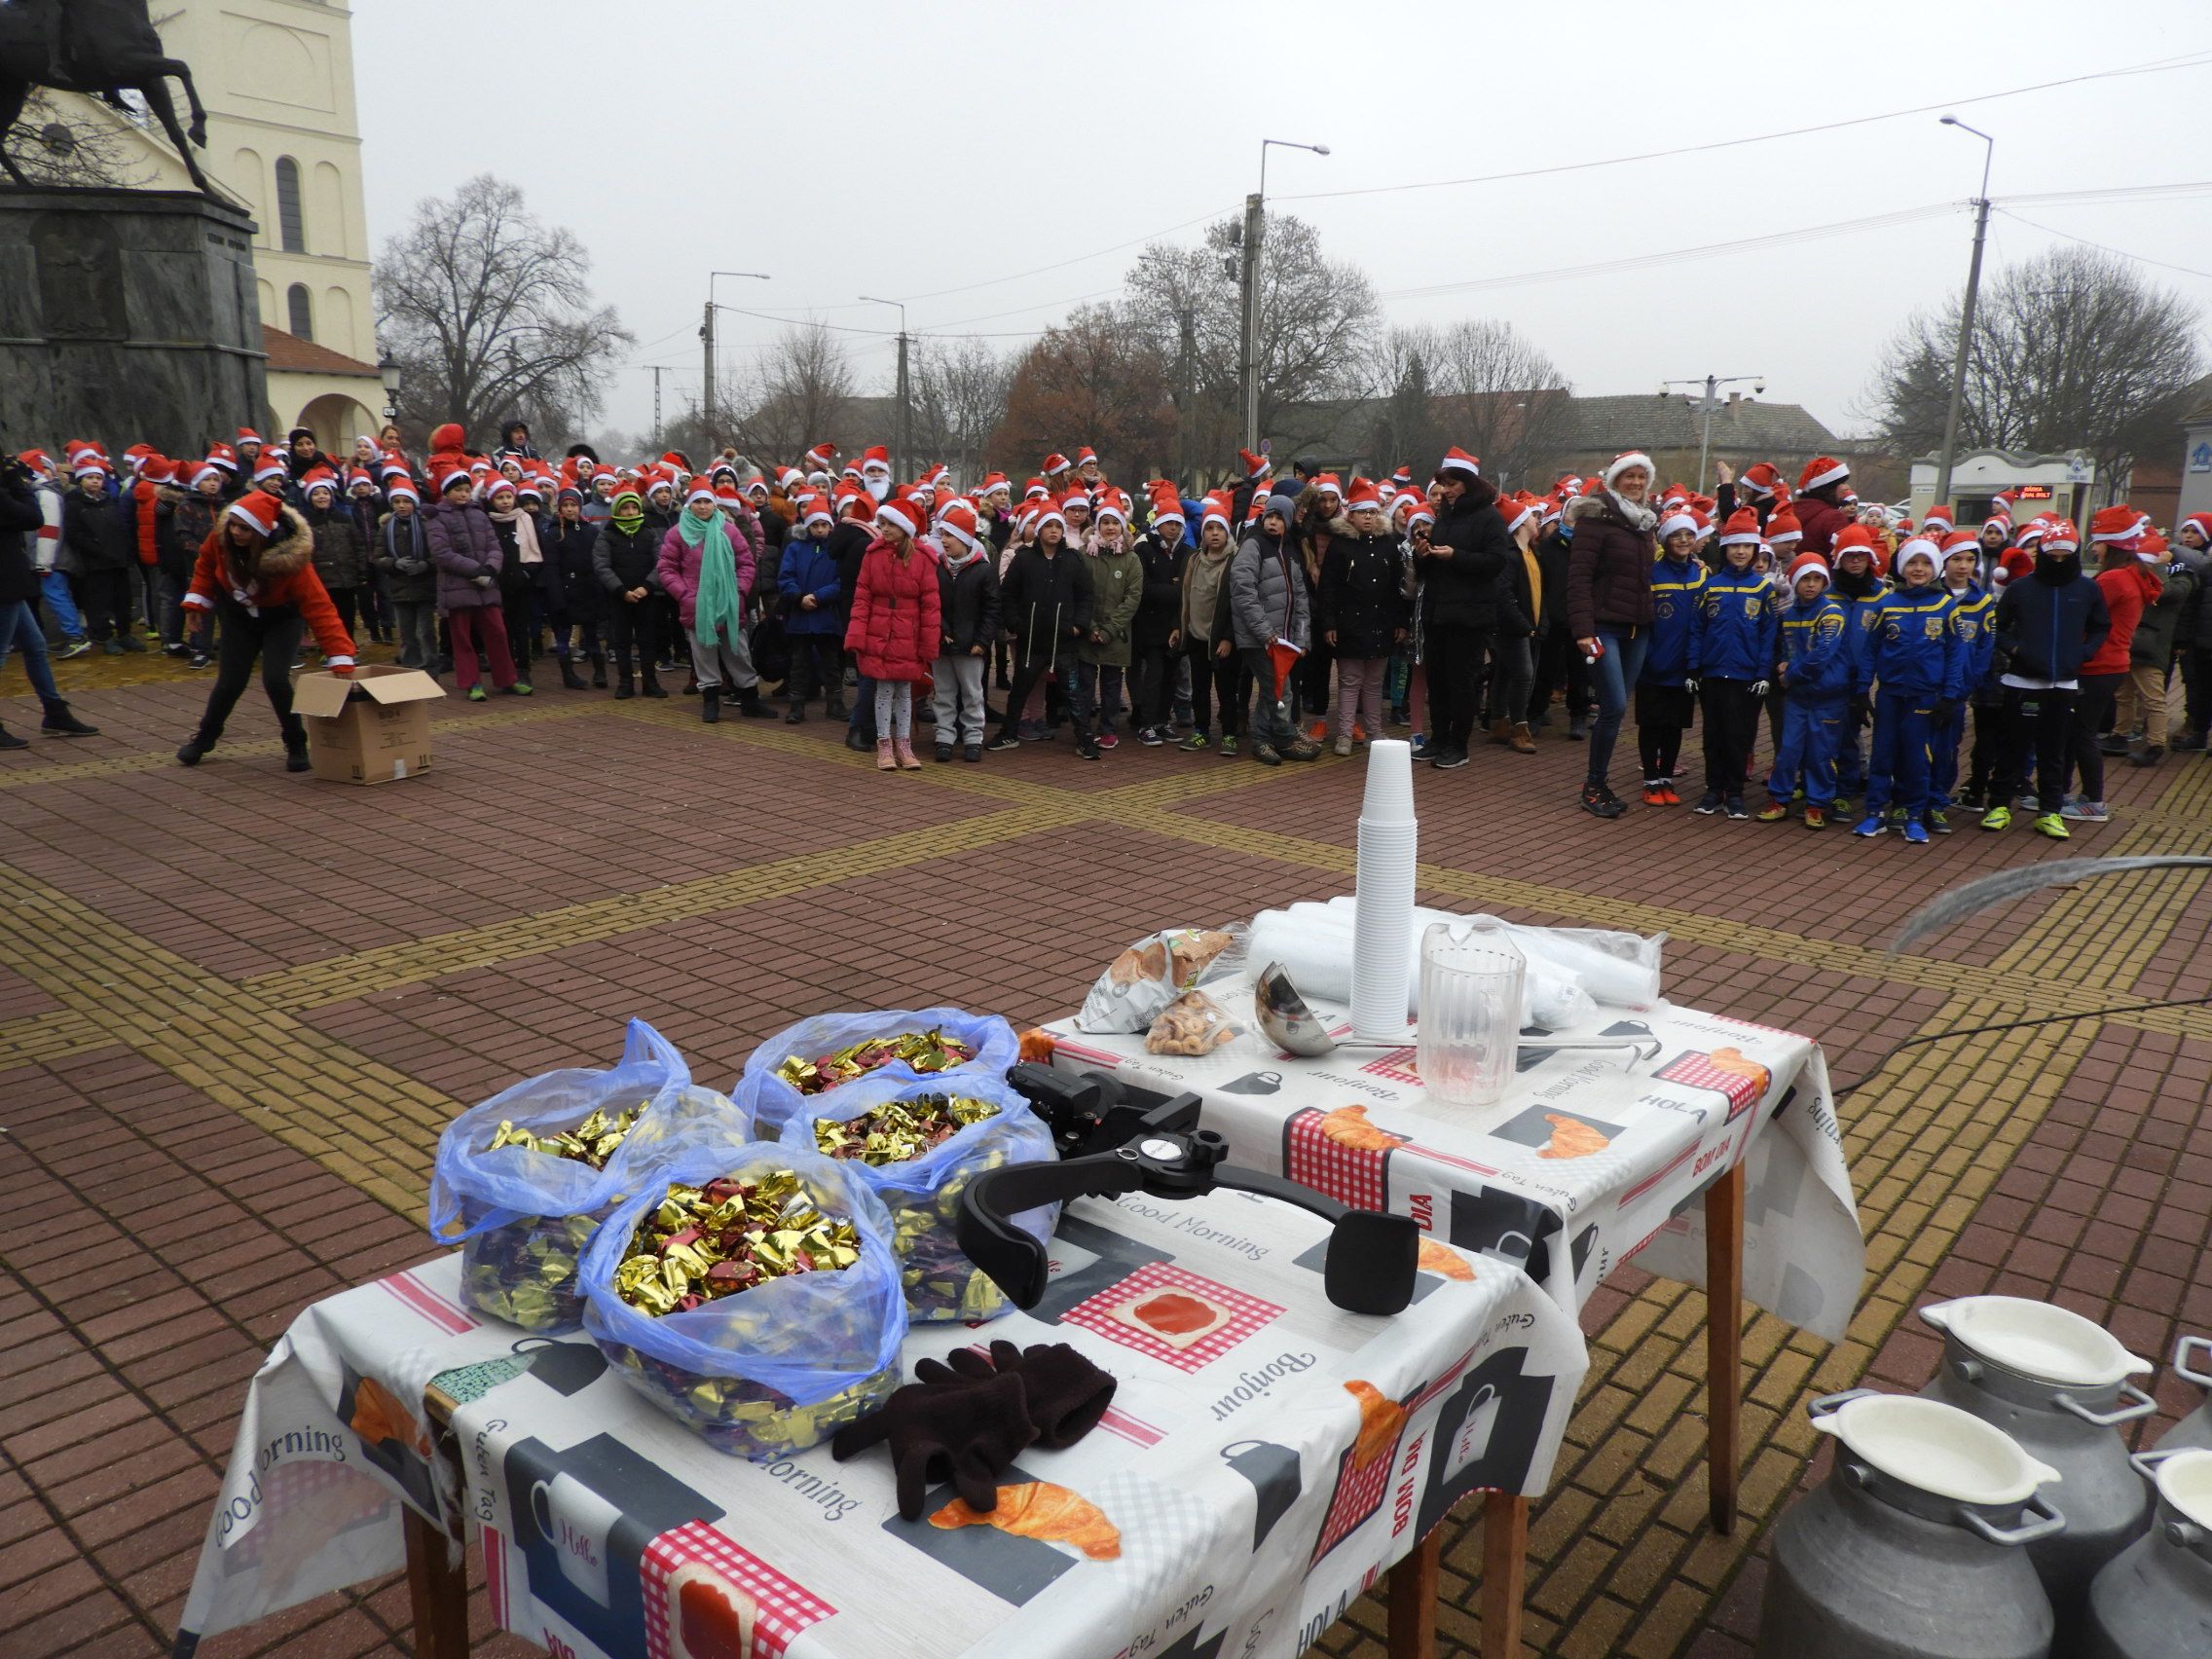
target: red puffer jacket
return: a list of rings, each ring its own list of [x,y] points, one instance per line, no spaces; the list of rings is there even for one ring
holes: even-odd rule
[[[2098,571],[2095,580],[2104,597],[2111,619],[2111,628],[2097,651],[2082,665],[2083,675],[2127,674],[2130,666],[2130,653],[2136,630],[2147,606],[2156,604],[2163,591],[2161,569],[2131,558],[2125,566]]]
[[[870,542],[864,555],[845,638],[845,646],[856,653],[861,674],[874,680],[917,681],[924,677],[936,655],[940,634],[941,602],[937,559],[921,541],[910,541],[903,554],[881,537]]]

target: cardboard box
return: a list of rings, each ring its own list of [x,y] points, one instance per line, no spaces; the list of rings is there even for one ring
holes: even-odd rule
[[[444,690],[427,673],[386,665],[362,665],[349,678],[321,672],[300,674],[294,681],[294,706],[307,727],[311,769],[315,777],[340,783],[376,784],[421,775],[431,763],[429,701],[444,697]]]

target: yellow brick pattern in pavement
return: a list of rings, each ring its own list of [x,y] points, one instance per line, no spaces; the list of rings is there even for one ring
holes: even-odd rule
[[[1704,1456],[1704,1296],[1661,1280],[1638,1296],[1592,1343],[1592,1363],[1553,1484],[1531,1521],[1527,1639],[1532,1653],[1674,1659],[1803,1473],[1816,1444],[1803,1411],[1810,1397],[1855,1385],[2094,1040],[2098,1023],[2086,1019],[1918,1047],[1885,1065],[1839,1112],[1869,1247],[1866,1294],[1844,1342],[1831,1347],[1761,1312],[1745,1331],[1742,1521],[1733,1538],[1715,1537],[1705,1525],[1706,1483],[1689,1477]],[[2207,874],[2191,870],[2089,882],[2064,895],[1998,959],[2001,971],[2062,959],[2087,982],[2125,987],[2144,970]],[[2166,791],[2162,813],[2108,849],[2115,854],[2160,851],[2212,791],[2212,781],[2192,770]],[[2020,1017],[2018,1004],[1968,990],[1951,998],[1922,1028],[1930,1033]],[[1471,1614],[1481,1561],[1480,1530],[1470,1527],[1446,1545],[1446,1590]],[[1380,1604],[1362,1602],[1324,1644],[1340,1652],[1384,1632]]]
[[[122,1044],[401,1213],[419,1213],[436,1135],[459,1107],[450,1098],[299,1022],[271,1003],[118,926],[47,883],[0,863],[7,901],[0,907],[0,959],[70,1013],[96,1025],[106,1042]],[[102,962],[108,982],[93,989],[80,972],[87,956]]]

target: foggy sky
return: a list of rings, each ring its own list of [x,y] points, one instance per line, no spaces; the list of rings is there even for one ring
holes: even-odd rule
[[[904,299],[911,329],[1032,337],[1080,300],[1109,298],[1146,239],[1192,242],[1257,185],[1261,137],[1328,144],[1331,156],[1270,151],[1269,201],[1316,224],[1328,252],[1365,267],[1392,322],[1503,317],[1547,350],[1583,394],[1655,390],[1661,378],[1763,374],[1769,401],[1801,402],[1842,434],[1863,430],[1865,390],[1885,340],[1915,306],[1938,304],[1963,281],[1983,145],[1927,114],[1696,155],[1522,180],[1297,201],[1300,196],[1557,166],[1945,102],[1997,139],[1993,197],[2212,179],[2212,65],[2108,79],[1973,103],[1972,95],[2212,49],[2212,13],[2201,0],[1966,4],[1536,6],[1107,1],[1078,9],[992,0],[767,7],[720,0],[536,0],[513,8],[367,0],[352,15],[369,233],[379,250],[420,199],[488,169],[523,186],[533,209],[584,240],[598,297],[617,307],[641,345],[609,387],[604,425],[645,431],[658,362],[671,419],[699,388],[699,318],[711,270],[768,272],[772,281],[720,279],[719,300],[797,318],[895,331],[898,313],[856,296]],[[2212,195],[2181,200],[2016,205],[2040,226],[2194,271],[2143,271],[2212,313]],[[1945,203],[1956,210],[1899,226],[1681,263],[1427,296],[1399,290],[1587,265]],[[2001,211],[1991,219],[1990,272],[2060,240]],[[721,314],[724,372],[778,332],[779,323]],[[864,390],[889,389],[891,341],[847,335]]]

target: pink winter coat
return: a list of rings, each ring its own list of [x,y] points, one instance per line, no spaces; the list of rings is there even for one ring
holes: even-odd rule
[[[664,591],[679,603],[681,623],[687,632],[693,629],[704,542],[698,548],[685,544],[680,524],[671,526],[662,538],[655,573]],[[755,557],[745,535],[725,516],[722,527],[735,552],[736,575],[742,602],[752,596],[755,580]]]
[[[918,681],[927,674],[938,650],[940,635],[940,591],[937,560],[922,541],[911,542],[903,557],[881,537],[871,541],[864,555],[845,637],[845,646],[856,653],[861,674],[876,681]]]

